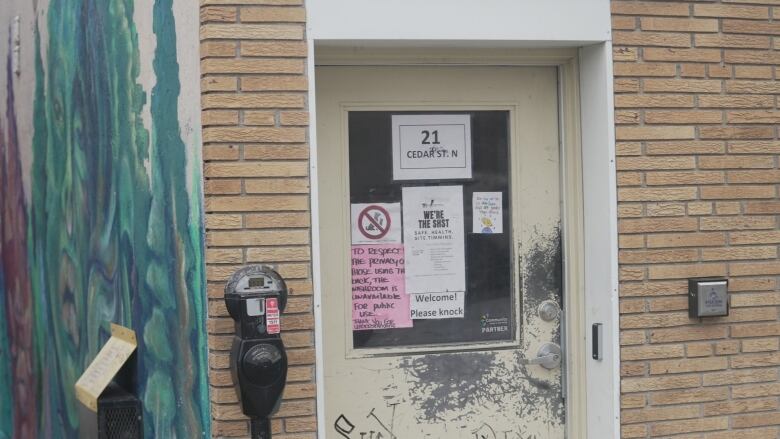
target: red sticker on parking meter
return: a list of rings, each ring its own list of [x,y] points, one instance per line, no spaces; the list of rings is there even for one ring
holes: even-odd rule
[[[377,203],[373,204],[352,204],[351,208],[352,226],[352,244],[401,243],[401,232],[400,203]]]
[[[268,334],[276,334],[280,333],[281,326],[280,323],[280,311],[278,305],[278,300],[275,298],[267,298],[266,301],[266,326]]]

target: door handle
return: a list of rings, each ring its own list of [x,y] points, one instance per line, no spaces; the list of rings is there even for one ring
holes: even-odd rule
[[[527,359],[521,359],[519,363],[526,365],[539,365],[546,369],[553,369],[560,366],[562,354],[560,346],[554,343],[548,342],[541,345],[535,358]]]

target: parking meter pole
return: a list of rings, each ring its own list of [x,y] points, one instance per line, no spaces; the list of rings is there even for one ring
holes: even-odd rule
[[[271,439],[271,427],[270,422],[268,418],[252,418],[250,422],[251,434],[252,439]]]

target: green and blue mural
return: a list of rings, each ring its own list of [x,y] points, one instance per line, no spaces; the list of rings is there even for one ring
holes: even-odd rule
[[[182,86],[197,80],[197,71],[180,70],[180,57],[197,57],[197,3],[187,2],[195,15],[186,31],[193,41],[183,43],[174,0],[40,0],[32,4],[16,1],[29,17],[22,74],[15,73],[11,33],[12,17],[0,12],[9,39],[3,44],[4,116],[0,122],[0,316],[0,438],[76,437],[79,430],[74,384],[108,337],[110,321],[133,328],[138,336],[138,391],[144,407],[145,437],[200,437],[210,434],[205,320],[204,259],[200,145],[198,141],[197,93],[186,94]],[[192,53],[181,53],[184,44],[194,47]],[[148,35],[139,32],[139,25],[152,32]]]

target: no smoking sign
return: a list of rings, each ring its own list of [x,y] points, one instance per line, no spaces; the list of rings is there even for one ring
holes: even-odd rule
[[[352,204],[351,208],[352,226],[352,244],[401,243],[401,230],[400,203],[376,203],[374,204]]]

